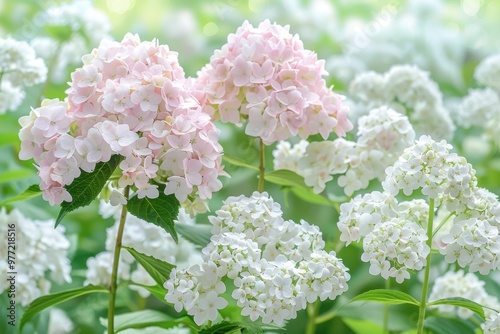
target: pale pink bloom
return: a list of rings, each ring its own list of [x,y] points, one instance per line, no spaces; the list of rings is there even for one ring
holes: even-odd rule
[[[167,184],[166,185],[164,192],[167,195],[171,194],[175,194],[175,196],[181,203],[186,201],[188,194],[190,194],[192,190],[192,188],[188,186],[186,181],[185,178],[177,176],[173,176],[171,177],[170,177]]]
[[[115,152],[120,152],[123,148],[128,146],[135,142],[138,138],[137,133],[130,131],[128,124],[119,124],[109,121],[105,121],[102,125],[102,136],[105,141],[110,145],[111,149]]]
[[[146,85],[148,86],[143,86],[131,94],[130,98],[133,104],[139,104],[141,110],[145,112],[150,111],[158,111],[158,106],[162,99],[161,95],[155,92],[155,88],[154,85]]]

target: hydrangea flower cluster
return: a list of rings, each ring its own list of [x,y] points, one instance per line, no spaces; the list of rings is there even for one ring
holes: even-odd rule
[[[382,183],[384,193],[374,192],[361,196],[357,196],[349,202],[341,205],[341,212],[338,224],[342,240],[348,243],[359,240],[364,236],[363,245],[365,252],[361,259],[366,262],[376,260],[375,264],[382,269],[371,268],[370,272],[387,276],[388,265],[380,260],[393,259],[396,253],[406,246],[414,249],[411,255],[396,258],[400,266],[403,259],[405,268],[419,270],[423,268],[420,262],[431,251],[425,244],[428,213],[429,208],[426,202],[421,199],[398,203],[396,197],[401,191],[408,197],[418,190],[422,194],[435,201],[436,207],[442,206],[453,215],[453,223],[448,231],[439,237],[439,242],[433,243],[445,257],[447,263],[457,263],[462,267],[469,266],[469,271],[487,274],[492,270],[500,269],[500,233],[500,205],[497,196],[484,189],[478,188],[474,169],[464,158],[450,152],[451,146],[445,141],[437,142],[426,136],[422,136],[414,145],[406,149],[396,162],[386,169],[386,178]],[[404,273],[399,277],[408,278],[408,274]],[[408,245],[404,244],[407,239],[411,240]]]
[[[72,280],[70,275],[71,267],[68,257],[69,241],[64,234],[64,226],[59,226],[54,230],[54,220],[39,221],[29,219],[16,209],[8,213],[3,207],[0,211],[0,234],[6,237],[9,224],[14,224],[16,228],[16,244],[20,246],[16,248],[16,298],[21,305],[26,306],[39,297],[49,293],[52,281],[61,284]],[[4,273],[8,272],[7,253],[7,247],[1,247],[0,252],[0,267]],[[0,281],[0,293],[9,288],[9,281],[4,279]]]
[[[488,318],[481,326],[484,332],[484,334],[496,334],[500,332],[500,313],[497,313],[497,314]]]
[[[361,260],[370,264],[369,274],[380,275],[385,279],[393,276],[399,284],[410,277],[408,270],[421,270],[425,264],[425,260],[430,251],[426,243],[427,239],[426,232],[421,226],[426,224],[428,213],[428,204],[422,200],[416,200],[398,203],[397,199],[389,194],[376,191],[363,195],[358,195],[349,202],[341,204],[341,212],[337,226],[341,232],[340,239],[348,244],[359,241],[363,237],[363,247],[364,251]]]
[[[342,97],[328,88],[322,76],[328,74],[324,69],[324,60],[318,60],[315,53],[305,49],[299,37],[289,33],[289,26],[284,27],[264,20],[256,29],[246,20],[236,33],[229,35],[227,43],[211,57],[211,62],[199,72],[195,85],[207,95],[203,98],[210,104],[214,119],[220,119],[224,122],[240,124],[249,119],[244,132],[251,136],[260,137],[266,145],[298,135],[305,139],[310,135],[320,133],[325,140],[333,130],[341,137],[353,127],[347,118],[348,108],[342,104]]]
[[[382,107],[371,110],[369,114],[361,117],[358,124],[357,141],[353,142],[340,138],[331,141],[313,142],[309,144],[304,140],[292,148],[288,142],[280,142],[273,153],[275,169],[285,168],[291,170],[304,177],[306,184],[312,187],[316,193],[322,192],[325,188],[327,182],[334,180],[332,175],[346,173],[338,178],[338,185],[343,187],[346,195],[351,196],[353,192],[367,187],[370,180],[377,178],[381,179],[385,177],[385,168],[393,163],[405,148],[412,145],[415,135],[414,131],[407,117],[387,107]]]
[[[177,245],[171,235],[161,228],[127,213],[122,242],[123,246],[132,248],[143,254],[154,257],[165,262],[176,265],[181,268],[190,265],[201,262],[200,253],[193,244],[187,241],[180,235]],[[109,286],[113,259],[113,254],[120,217],[120,210],[101,200],[100,213],[105,218],[113,215],[116,223],[107,230],[107,236],[105,246],[106,250],[87,260],[87,267],[85,284]],[[157,284],[142,266],[136,262],[132,255],[122,248],[118,270],[118,276],[120,280],[148,286]],[[193,224],[193,221],[181,207],[176,223],[181,224]],[[139,286],[130,285],[130,289],[135,290],[143,297],[149,296],[149,291]]]
[[[485,315],[488,318],[497,314],[490,309],[500,310],[500,303],[498,299],[488,294],[484,288],[485,282],[479,280],[477,276],[471,273],[466,273],[462,270],[455,272],[448,272],[437,278],[435,282],[428,301],[431,302],[440,299],[455,297],[461,297],[475,302],[484,307]],[[472,316],[473,312],[465,308],[457,307],[449,305],[440,305],[435,307],[441,312],[448,313],[457,313],[460,318],[466,319]]]
[[[475,126],[484,128],[486,136],[494,141],[499,142],[498,137],[498,133],[500,130],[500,112],[500,80],[498,76],[500,75],[500,54],[496,54],[484,59],[478,66],[475,71],[474,76],[477,82],[481,85],[486,87],[477,89],[470,89],[467,96],[463,99],[458,109],[455,117],[458,124],[465,128]]]
[[[30,115],[20,118],[21,159],[34,159],[38,166],[44,198],[52,204],[73,200],[64,187],[80,175],[80,169],[89,172],[93,171],[97,163],[109,161],[112,155],[120,155],[124,158],[120,164],[121,176],[118,182],[119,187],[134,186],[140,198],[144,197],[155,198],[159,195],[158,183],[165,185],[164,194],[174,194],[180,202],[187,205],[211,198],[212,192],[220,189],[222,185],[217,176],[222,175],[221,156],[222,148],[218,142],[219,131],[211,121],[210,116],[202,112],[202,107],[185,86],[184,73],[178,62],[177,53],[170,51],[167,45],[158,45],[156,41],[141,43],[137,35],[127,34],[121,43],[104,41],[90,54],[83,57],[84,66],[73,72],[67,101],[45,100],[41,107],[31,111]]]
[[[109,33],[111,29],[111,25],[108,17],[101,11],[94,7],[91,0],[75,0],[70,2],[59,3],[49,6],[35,16],[34,20],[40,25],[41,30],[38,35],[30,41],[31,46],[35,49],[38,54],[54,67],[51,71],[51,77],[48,79],[61,84],[67,82],[67,70],[69,66],[81,63],[81,56],[104,39],[111,39]],[[50,34],[56,29],[65,32],[65,36]],[[43,35],[43,30],[49,31],[46,35]]]
[[[47,69],[43,60],[37,57],[34,50],[25,42],[18,41],[11,38],[0,38],[0,114],[10,111],[14,111],[20,105],[24,98],[25,94],[23,87],[29,87],[44,82],[47,75]]]
[[[333,252],[328,253],[323,250],[324,244],[319,228],[302,221],[298,224],[283,219],[280,206],[266,193],[254,192],[251,197],[229,197],[220,210],[216,210],[216,216],[209,217],[213,235],[209,244],[202,250],[203,262],[201,266],[197,265],[184,269],[174,269],[165,285],[168,292],[165,298],[179,311],[185,309],[199,325],[217,318],[218,310],[225,308],[228,303],[221,295],[227,288],[227,279],[233,280],[234,288],[230,293],[240,308],[242,316],[249,316],[252,321],[262,318],[263,323],[281,324],[286,320],[295,318],[298,311],[304,309],[307,303],[319,300],[333,299],[347,290],[347,282],[350,277],[346,268]]]
[[[372,109],[385,105],[408,116],[418,136],[426,134],[439,139],[451,139],[455,128],[448,111],[444,106],[442,95],[436,83],[429,78],[429,74],[412,65],[398,65],[393,67],[383,75],[373,72],[361,73],[350,83],[349,92],[356,103],[353,113],[354,120]]]

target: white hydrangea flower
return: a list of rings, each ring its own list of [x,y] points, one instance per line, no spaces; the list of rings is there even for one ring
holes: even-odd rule
[[[51,281],[61,284],[65,282],[71,282],[71,266],[68,257],[69,241],[64,235],[64,226],[54,228],[55,220],[40,221],[28,219],[17,208],[8,213],[3,207],[0,212],[0,234],[6,236],[10,224],[15,224],[16,242],[16,261],[15,268],[17,273],[16,278],[16,297],[21,305],[25,306],[38,297],[48,294],[51,286]],[[7,247],[1,247],[0,252],[0,267],[7,269]],[[8,288],[8,280],[0,280],[0,294]]]
[[[48,61],[56,57],[55,68],[51,71],[52,75],[50,79],[57,83],[61,83],[68,80],[66,68],[72,64],[77,64],[81,62],[81,56],[86,53],[88,49],[98,45],[104,39],[111,39],[109,34],[111,27],[109,18],[102,12],[94,7],[91,0],[73,0],[72,2],[55,4],[47,8],[35,18],[39,22],[43,25],[48,25],[69,32],[68,40],[63,42],[55,40],[51,37],[42,36],[34,38],[31,42],[32,47],[43,57]],[[53,53],[57,51],[57,55]]]
[[[298,224],[283,220],[280,206],[266,193],[254,192],[251,197],[240,196],[228,198],[214,216],[208,217],[213,226],[211,242],[202,251],[204,264],[192,266],[182,270],[177,269],[173,270],[169,279],[164,285],[167,290],[166,300],[171,303],[178,312],[185,308],[187,313],[194,316],[194,321],[199,325],[217,318],[219,310],[227,306],[227,301],[220,296],[226,289],[225,283],[226,277],[234,280],[234,290],[230,293],[240,308],[242,316],[248,316],[253,321],[261,318],[263,323],[274,323],[280,325],[286,320],[295,318],[298,311],[304,309],[308,302],[314,302],[318,297],[322,300],[335,298],[347,290],[347,282],[350,277],[346,268],[333,252],[327,254],[323,249],[324,245],[319,228],[302,221]]]
[[[496,334],[500,333],[500,313],[498,313],[493,316],[489,317],[481,326],[484,332],[484,334]]]
[[[13,111],[17,109],[21,104],[24,99],[25,95],[24,91],[21,87],[13,86],[9,81],[3,80],[0,83],[0,115],[8,111]]]
[[[486,88],[482,89],[473,89],[469,90],[468,94],[463,100],[457,111],[455,118],[458,124],[465,128],[473,126],[489,127],[489,123],[494,121],[498,122],[498,116],[500,109],[500,99],[498,93],[494,90],[490,88]]]
[[[487,318],[494,316],[496,312],[492,311],[492,309],[500,310],[500,303],[497,298],[488,294],[484,287],[485,283],[483,281],[479,280],[477,276],[471,273],[466,273],[462,270],[455,272],[450,271],[441,276],[436,279],[433,288],[429,297],[429,302],[441,299],[456,297],[466,298],[479,304],[485,306],[484,310]],[[460,318],[466,319],[472,316],[473,312],[465,308],[457,307],[450,305],[440,305],[435,306],[440,312],[451,313],[457,313]]]
[[[403,114],[407,115],[417,134],[418,135],[428,134],[434,138],[450,139],[454,131],[454,125],[448,111],[444,106],[442,96],[436,83],[429,78],[429,74],[412,65],[396,65],[384,74],[378,74],[374,72],[361,73],[351,83],[349,90],[351,96],[357,101],[357,112],[355,113],[358,117],[368,113],[372,109],[383,106],[387,106]]]
[[[122,245],[136,250],[144,254],[175,265],[180,268],[201,262],[201,255],[194,245],[180,236],[177,245],[169,234],[163,229],[153,224],[149,223],[130,214],[127,215],[122,241]],[[89,284],[105,286],[109,285],[113,260],[112,256],[116,240],[116,236],[119,223],[119,207],[114,207],[101,200],[99,211],[115,218],[115,224],[107,229],[106,250],[87,260],[87,268],[85,284]],[[121,250],[118,276],[120,280],[129,280],[134,283],[148,286],[155,285],[154,281],[141,265],[136,265],[133,257],[127,250]],[[176,222],[182,224],[193,224],[193,221],[181,207]],[[143,297],[149,296],[149,292],[145,289],[137,286],[130,286],[131,290],[136,290]]]
[[[500,92],[500,54],[495,54],[483,60],[478,66],[475,71],[474,76],[477,82],[485,86],[490,87]]]
[[[293,171],[300,175],[300,170],[298,164],[299,159],[305,154],[307,146],[309,145],[309,142],[305,140],[300,140],[298,143],[292,146],[290,142],[285,141],[281,141],[277,144],[276,148],[273,152],[274,161],[274,170],[285,169]]]
[[[395,198],[401,191],[408,197],[416,191],[433,200],[436,208],[444,210],[441,216],[436,219],[433,225],[435,240],[431,240],[431,245],[438,249],[448,263],[457,263],[462,267],[468,266],[470,272],[478,272],[485,274],[500,268],[500,203],[497,196],[486,190],[478,187],[474,169],[464,158],[450,152],[453,147],[444,141],[437,142],[426,136],[422,136],[414,145],[406,149],[394,164],[386,169],[386,178],[382,183],[385,193],[375,192],[356,197],[349,202],[342,204],[338,225],[341,240],[347,243],[356,242],[363,238],[364,252],[361,260],[371,263],[370,274],[380,274],[385,278],[392,276],[399,282],[409,277],[407,269],[420,270],[430,249],[424,242],[428,239],[424,230],[427,226],[429,205],[421,199],[398,203]],[[399,235],[401,230],[414,240],[415,251],[405,244],[405,236],[392,241],[391,235]],[[402,248],[411,252],[401,257],[398,252]],[[442,226],[453,217],[452,224]]]
[[[23,87],[29,87],[44,82],[47,75],[47,69],[44,62],[41,58],[37,58],[34,49],[25,42],[15,40],[11,38],[0,38],[0,114],[17,109],[23,100],[25,95]]]
[[[383,179],[385,175],[385,168],[394,162],[406,147],[411,146],[414,140],[415,133],[407,117],[387,107],[382,107],[371,110],[370,114],[360,117],[356,142],[348,141],[339,137],[333,141],[312,142],[307,145],[300,143],[293,147],[287,142],[281,142],[273,153],[275,157],[274,164],[276,169],[284,168],[292,170],[304,177],[305,184],[313,188],[314,192],[319,193],[325,189],[327,183],[333,179],[333,175],[346,173],[338,177],[338,185],[343,188],[346,195],[351,196],[355,191],[366,188],[371,180],[376,178]]]

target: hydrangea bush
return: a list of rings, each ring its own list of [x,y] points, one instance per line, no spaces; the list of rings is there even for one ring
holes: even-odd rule
[[[8,242],[0,251],[0,268],[10,276],[0,282],[0,298],[14,307],[14,320],[6,320],[17,332],[198,333],[329,333],[500,333],[500,301],[494,291],[500,291],[500,206],[496,144],[500,58],[495,53],[480,60],[478,53],[470,52],[476,63],[458,63],[465,46],[443,51],[455,39],[436,22],[437,8],[423,2],[398,11],[387,4],[376,23],[387,13],[398,16],[389,26],[404,27],[411,11],[438,35],[435,51],[419,50],[426,41],[403,31],[396,36],[405,51],[376,50],[376,45],[388,47],[387,31],[371,38],[362,57],[344,45],[332,46],[327,40],[346,41],[356,23],[336,21],[304,27],[284,26],[266,19],[254,25],[231,9],[238,25],[203,63],[194,66],[160,40],[142,41],[138,34],[128,33],[118,42],[109,35],[111,21],[88,1],[52,5],[34,17],[42,29],[28,44],[12,38],[0,39],[0,114],[0,121],[14,119],[19,122],[18,140],[4,151],[15,155],[21,161],[0,163],[0,230]],[[284,4],[286,14],[296,8],[325,17],[334,16],[335,6],[319,0],[314,6],[294,0],[266,5],[265,14]],[[27,100],[32,107],[18,107],[27,87],[42,83],[38,97]],[[478,139],[482,135],[490,147],[473,149],[461,136]],[[136,3],[106,3],[112,9],[129,11]],[[11,188],[1,185],[10,177],[20,178],[23,187]],[[310,46],[328,50],[329,65]],[[324,37],[296,35],[309,29],[321,31]],[[209,20],[204,34],[216,33],[219,25]],[[334,55],[340,48],[350,64],[341,61]],[[449,55],[450,64],[443,66],[443,54]],[[366,60],[378,54],[388,57]],[[68,87],[61,88],[67,74]]]

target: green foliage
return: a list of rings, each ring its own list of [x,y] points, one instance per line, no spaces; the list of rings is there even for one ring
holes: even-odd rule
[[[457,318],[453,318],[427,317],[424,323],[424,328],[430,331],[435,334],[473,334],[477,333],[474,325],[467,321]]]
[[[39,185],[34,184],[28,187],[25,191],[20,194],[7,199],[0,203],[1,206],[11,203],[19,201],[27,200],[38,196],[41,195],[42,191],[40,189]]]
[[[402,304],[411,304],[419,306],[419,302],[414,298],[407,294],[403,292],[393,290],[383,289],[375,289],[360,294],[353,298],[350,302],[361,301],[369,301],[374,302],[391,305]]]
[[[226,321],[223,321],[207,329],[204,329],[199,332],[199,334],[220,334],[233,333],[244,328],[242,324],[238,323],[234,323]]]
[[[457,297],[454,297],[450,298],[441,299],[431,302],[427,303],[427,306],[445,305],[449,305],[466,308],[475,313],[484,320],[485,316],[483,307],[479,304],[465,298]]]
[[[86,294],[97,292],[109,292],[108,290],[102,287],[89,285],[84,287],[83,287],[52,294],[40,297],[34,300],[26,309],[21,319],[20,324],[20,328],[22,331],[23,326],[34,316],[43,310],[47,308]]]
[[[175,319],[159,311],[153,310],[142,310],[139,311],[127,313],[115,316],[115,333],[118,333],[128,329],[142,329],[150,327],[157,327],[167,329],[179,326],[184,325],[195,330],[199,329],[189,317],[183,317]],[[107,318],[100,318],[100,325],[107,326]]]
[[[187,240],[198,246],[205,247],[210,241],[212,235],[211,230],[212,226],[207,224],[196,224],[192,225],[182,224],[175,224],[175,228],[179,234],[180,234]]]
[[[108,162],[103,162],[96,164],[94,171],[89,173],[82,171],[80,176],[74,180],[71,184],[65,187],[72,197],[72,202],[62,202],[60,212],[56,220],[56,226],[60,223],[66,214],[78,208],[89,205],[99,194],[112,174],[123,158],[122,156],[113,155]]]
[[[225,153],[223,156],[223,161],[227,162],[235,166],[243,167],[254,170],[258,171],[259,169],[258,167],[246,162],[239,158],[231,156]]]
[[[178,242],[177,232],[174,227],[174,221],[177,217],[180,204],[173,194],[169,195],[164,195],[164,185],[159,185],[159,196],[153,199],[145,197],[143,198],[138,198],[137,194],[128,200],[127,207],[128,211],[135,216],[146,221],[154,224],[162,228],[170,234],[176,243]]]
[[[359,334],[364,334],[368,333],[373,334],[382,334],[384,333],[384,329],[380,326],[379,325],[367,320],[354,319],[348,318],[343,318],[342,320],[354,333]]]
[[[171,271],[175,266],[166,262],[157,259],[151,256],[146,255],[141,253],[137,251],[132,248],[126,247],[122,247],[125,249],[141,264],[148,273],[155,281],[159,286],[163,286],[164,282],[169,278]]]

